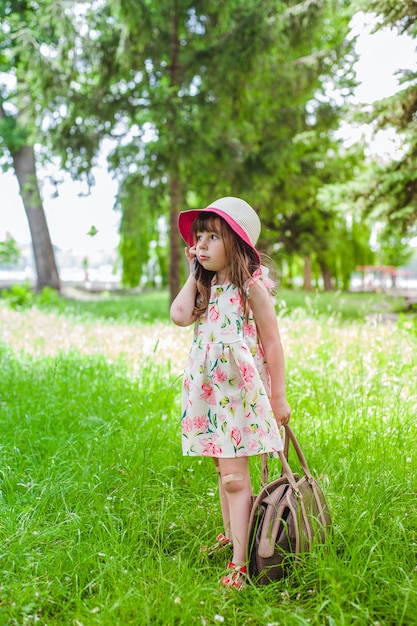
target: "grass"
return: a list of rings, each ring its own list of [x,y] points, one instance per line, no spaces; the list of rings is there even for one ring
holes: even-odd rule
[[[64,298],[57,302],[55,298],[44,297],[40,302],[41,308],[60,311],[64,314],[72,316],[79,316],[85,319],[103,319],[117,323],[135,322],[148,323],[154,321],[169,321],[169,296],[166,290],[145,292],[138,294],[117,294],[109,292],[100,295],[84,294],[83,298],[73,296]],[[369,315],[397,313],[406,311],[405,299],[401,297],[393,297],[382,293],[316,292],[307,292],[295,290],[279,289],[276,296],[277,304],[277,311],[281,314],[289,314],[296,310],[301,309],[313,314],[336,315],[344,320],[363,320]]]
[[[89,316],[95,319],[99,318],[120,323],[131,322],[139,322],[166,321],[169,319],[169,298],[168,291],[152,291],[139,294],[114,294],[111,292],[107,292],[102,296],[94,296],[90,298],[82,299],[72,297],[64,299],[65,306],[63,311],[72,315],[79,315],[85,318]]]
[[[417,605],[416,409],[417,332],[412,321],[401,317],[397,324],[343,322],[337,314],[326,316],[298,308],[281,316],[280,325],[287,357],[288,392],[293,411],[292,423],[314,474],[319,477],[328,498],[334,521],[333,535],[324,549],[316,548],[285,581],[264,588],[250,587],[243,593],[222,593],[217,583],[225,567],[225,557],[207,561],[198,550],[222,529],[214,472],[208,459],[185,459],[181,456],[179,422],[180,382],[178,374],[186,356],[187,342],[176,344],[177,358],[169,362],[156,359],[152,348],[139,355],[125,351],[119,358],[111,351],[124,327],[115,320],[127,318],[123,300],[114,310],[111,323],[97,322],[101,334],[104,328],[112,341],[101,346],[101,354],[81,334],[92,332],[92,312],[76,312],[78,345],[64,346],[48,357],[46,340],[43,353],[31,354],[31,338],[36,338],[38,317],[28,310],[13,314],[23,322],[13,333],[5,309],[0,307],[0,317],[9,323],[0,352],[0,566],[0,625],[34,624],[82,626],[224,624],[231,625],[410,626],[416,623]],[[61,316],[47,313],[51,344]],[[253,487],[260,485],[259,464],[252,459]],[[149,336],[170,326],[150,325],[144,330]],[[271,475],[279,472],[278,462],[270,462]],[[131,327],[132,338],[138,331],[135,323]]]
[[[395,297],[381,293],[341,292],[310,292],[279,289],[277,293],[277,303],[278,311],[290,313],[298,309],[304,310],[314,315],[320,314],[331,315],[336,315],[343,320],[362,320],[371,315],[397,313],[404,312],[406,308],[403,297]]]

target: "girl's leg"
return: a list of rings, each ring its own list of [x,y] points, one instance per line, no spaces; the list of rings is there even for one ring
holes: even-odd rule
[[[240,457],[242,458],[224,459],[218,459],[219,466],[222,485],[226,496],[230,521],[231,539],[233,543],[233,563],[236,565],[243,565],[246,561],[246,543],[248,526],[252,502],[252,491],[249,470],[249,461],[248,457]]]
[[[218,459],[214,457],[214,463],[218,474],[219,494],[221,510],[224,527],[224,536],[231,540],[230,523],[230,519],[229,508],[225,489],[222,481],[221,476]]]

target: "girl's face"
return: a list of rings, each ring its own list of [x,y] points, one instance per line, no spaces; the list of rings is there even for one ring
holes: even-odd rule
[[[212,224],[207,224],[202,230],[198,230],[196,234],[196,250],[198,262],[202,265],[205,270],[211,271],[216,273],[218,278],[225,278],[227,274],[228,259],[227,258],[225,242],[221,233],[220,224],[215,223],[219,220],[215,220]]]

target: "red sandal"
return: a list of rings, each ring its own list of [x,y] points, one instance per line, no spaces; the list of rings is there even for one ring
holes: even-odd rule
[[[231,540],[221,533],[216,537],[216,543],[211,546],[202,546],[199,551],[209,556],[211,556],[216,553],[221,552],[226,549],[232,547],[232,543]]]
[[[231,587],[236,589],[241,590],[245,588],[247,583],[247,569],[245,565],[235,565],[232,561],[227,564],[228,573],[221,578],[221,584],[226,587]]]

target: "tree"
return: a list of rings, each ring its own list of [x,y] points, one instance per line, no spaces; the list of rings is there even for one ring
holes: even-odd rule
[[[325,286],[330,286],[329,266],[323,260],[338,222],[332,211],[324,210],[316,200],[319,189],[333,180],[346,179],[352,172],[352,155],[339,156],[341,145],[332,136],[332,130],[336,128],[343,109],[328,93],[330,81],[334,89],[347,95],[354,85],[352,67],[355,57],[352,52],[352,43],[346,40],[350,15],[348,3],[341,2],[335,3],[320,2],[295,4],[285,10],[281,23],[280,37],[275,41],[272,54],[261,59],[261,66],[247,89],[254,129],[249,139],[256,139],[242,150],[244,157],[243,165],[234,185],[261,207],[263,222],[266,227],[263,240],[268,252],[274,256],[274,246],[279,243],[279,256],[297,254],[303,258],[305,270],[304,282],[305,288],[311,288],[311,269],[314,258],[320,261]],[[255,116],[261,110],[262,116]]]
[[[282,5],[275,2],[260,3],[237,0],[229,3],[177,1],[167,0],[158,4],[158,11],[146,3],[109,2],[109,6],[123,27],[122,54],[133,75],[141,77],[136,85],[138,106],[134,111],[123,108],[129,119],[129,126],[140,129],[129,143],[129,152],[141,155],[133,175],[129,158],[126,163],[126,148],[115,151],[111,162],[125,173],[124,182],[131,190],[121,198],[123,243],[124,250],[135,244],[126,240],[129,230],[124,228],[125,215],[132,216],[131,203],[137,193],[127,181],[134,176],[137,185],[148,188],[139,195],[147,198],[150,207],[168,208],[170,232],[170,268],[169,283],[171,300],[180,288],[180,253],[177,221],[179,210],[186,207],[192,198],[197,201],[210,196],[203,191],[222,187],[222,196],[231,185],[226,166],[222,172],[222,185],[214,179],[220,165],[235,161],[240,141],[235,138],[237,118],[248,76],[256,71],[256,61],[266,53],[278,30],[274,22]],[[151,208],[156,220],[159,213]],[[145,135],[144,128],[151,132]]]
[[[5,132],[7,126],[17,128],[19,124],[17,114],[8,116],[0,99],[0,136],[9,137],[6,145],[17,178],[22,199],[30,230],[35,262],[37,277],[37,290],[41,291],[46,285],[58,290],[60,290],[60,283],[53,250],[37,180],[34,146],[30,143],[28,138],[21,143],[15,141],[9,133]]]
[[[54,73],[42,54],[42,43],[54,41],[53,26],[54,22],[51,8],[54,3],[45,3],[44,14],[40,20],[38,8],[32,3],[21,0],[7,0],[0,5],[1,24],[0,31],[0,62],[2,71],[7,73],[14,83],[13,87],[2,84],[0,91],[0,154],[3,158],[6,167],[13,165],[16,175],[31,234],[37,277],[37,289],[42,290],[46,285],[59,290],[60,282],[38,183],[36,168],[35,144],[39,136],[36,128],[38,105],[36,98],[35,85],[30,83],[45,71],[42,80],[49,80]]]
[[[136,152],[143,157],[138,168],[150,202],[162,207],[170,203],[171,295],[175,295],[178,285],[178,240],[176,223],[179,206],[200,206],[208,199],[227,194],[242,195],[262,210],[262,218],[268,220],[272,233],[280,230],[276,197],[280,198],[279,211],[288,214],[293,206],[300,212],[310,213],[319,180],[318,175],[327,146],[321,148],[321,155],[313,164],[309,142],[305,146],[301,137],[314,129],[321,140],[337,118],[336,108],[317,101],[312,114],[312,98],[349,49],[345,41],[349,20],[348,3],[322,3],[262,3],[234,2],[224,6],[183,2],[165,4],[160,13],[149,16],[141,5],[137,15],[118,14],[119,23],[129,22],[129,35],[135,39],[131,46],[135,51],[145,26],[153,29],[154,37],[145,47],[146,85],[147,103],[135,114],[145,118],[153,132],[152,140],[143,141],[143,135],[138,137]],[[126,156],[125,146],[113,162],[120,168]],[[347,70],[343,83],[349,87],[351,79]],[[303,192],[306,200],[300,206],[299,199]],[[304,237],[314,240],[314,231]],[[139,69],[136,54],[134,69]],[[124,57],[132,65],[128,52]]]
[[[389,223],[378,233],[378,242],[377,240],[378,249],[377,253],[379,258],[379,263],[386,266],[399,267],[406,264],[411,258],[413,254],[413,250],[404,239],[401,230],[397,230]],[[392,275],[392,286],[395,287],[396,281],[396,276],[394,272]]]
[[[50,150],[61,157],[62,165],[75,176],[88,176],[102,137],[110,136],[119,141],[110,161],[121,183],[118,204],[122,211],[121,240],[125,283],[137,284],[143,264],[147,262],[150,244],[158,235],[158,220],[165,214],[170,227],[170,298],[175,296],[180,284],[180,242],[176,226],[179,209],[204,205],[208,199],[227,194],[244,195],[262,212],[261,217],[269,223],[271,237],[280,233],[280,214],[290,217],[294,211],[298,221],[306,226],[303,246],[310,242],[308,254],[314,254],[315,229],[327,215],[316,205],[317,190],[329,174],[322,175],[324,158],[327,164],[333,159],[325,136],[337,118],[337,106],[320,100],[327,77],[334,72],[349,49],[345,43],[350,3],[346,0],[290,3],[279,0],[265,2],[234,0],[223,4],[216,1],[162,0],[157,7],[147,1],[109,0],[97,3],[87,2],[65,5],[64,18],[42,36],[48,53],[38,57],[44,66],[53,59],[58,70],[54,73],[33,71],[24,87],[33,102],[36,93],[42,93],[43,134]],[[348,69],[341,77],[347,89],[351,80]],[[47,2],[44,11],[56,6]]]
[[[416,232],[417,212],[417,72],[399,70],[402,87],[395,95],[375,103],[370,118],[376,121],[376,128],[394,127],[401,142],[401,149],[397,151],[397,156],[389,162],[378,163],[374,171],[374,175],[368,184],[364,186],[363,192],[367,197],[367,210],[373,215],[377,214],[380,219],[384,215],[392,225],[395,232],[400,232],[404,235]],[[388,26],[402,34],[407,34],[413,38],[417,38],[417,4],[410,0],[395,2],[388,0],[372,0],[364,4],[364,10],[376,14],[376,30]],[[365,120],[370,116],[363,116]]]

